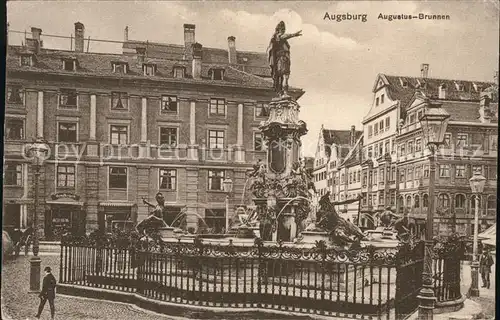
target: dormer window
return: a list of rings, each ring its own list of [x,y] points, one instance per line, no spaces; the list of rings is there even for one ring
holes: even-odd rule
[[[221,68],[216,68],[218,69],[210,69],[209,72],[209,76],[210,76],[212,80],[224,80],[224,76],[225,70]]]
[[[62,66],[63,70],[68,71],[75,71],[76,69],[77,60],[74,58],[68,58],[62,60]]]
[[[399,78],[401,86],[404,88],[408,88],[408,81],[406,79],[400,78]]]
[[[128,64],[125,62],[112,62],[112,64],[113,72],[116,73],[126,74],[128,70]]]
[[[145,76],[154,76],[156,71],[156,64],[146,63],[147,64],[143,64],[143,72]]]
[[[426,89],[426,82],[424,80],[416,79],[417,83],[417,88],[424,89]]]
[[[461,83],[455,83],[456,90],[459,91],[464,91],[464,85]]]
[[[20,65],[23,66],[33,66],[33,54],[22,54],[20,57]]]
[[[185,67],[179,66],[175,66],[173,69],[173,74],[174,78],[184,78],[185,76]]]
[[[474,83],[472,84],[473,88],[474,91],[478,92],[482,89],[481,88],[478,84]]]

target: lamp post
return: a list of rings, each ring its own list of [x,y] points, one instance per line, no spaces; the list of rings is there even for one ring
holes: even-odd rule
[[[39,184],[40,170],[44,160],[46,159],[49,151],[48,145],[42,139],[37,139],[35,142],[27,146],[28,155],[33,160],[34,182],[34,209],[32,226],[33,232],[33,256],[30,260],[30,291],[35,293],[40,291],[40,268],[41,260],[38,255],[39,251],[38,226]]]
[[[232,191],[233,185],[233,181],[229,178],[227,178],[223,180],[223,189],[226,194],[225,205],[226,209],[225,220],[225,228],[227,234],[229,231],[229,201],[230,195]]]
[[[450,115],[445,110],[441,108],[441,104],[428,101],[427,102],[423,116],[419,119],[424,137],[427,142],[427,145],[431,153],[429,159],[429,205],[427,214],[425,247],[424,256],[424,267],[422,277],[423,284],[418,297],[420,300],[418,315],[418,320],[428,320],[433,319],[433,311],[436,298],[432,286],[432,264],[433,236],[435,201],[435,176],[436,172],[435,155],[438,147],[443,141]]]
[[[472,192],[475,196],[475,206],[474,225],[473,248],[473,260],[471,266],[471,286],[469,290],[470,296],[475,297],[479,297],[478,281],[478,271],[479,265],[477,248],[478,250],[478,239],[479,211],[479,204],[480,196],[484,189],[486,179],[479,170],[475,170],[473,177],[469,181]]]

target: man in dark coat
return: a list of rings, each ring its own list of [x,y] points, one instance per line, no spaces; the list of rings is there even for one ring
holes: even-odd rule
[[[480,261],[480,272],[482,277],[483,285],[482,287],[485,288],[490,289],[490,280],[491,266],[494,264],[493,259],[488,249],[483,249],[482,256],[481,254]]]
[[[46,267],[44,270],[46,274],[43,280],[42,290],[39,296],[41,300],[39,306],[37,315],[34,317],[39,318],[44,308],[46,302],[48,299],[51,313],[51,319],[54,320],[55,311],[54,302],[55,296],[56,280],[54,276],[52,275],[50,267]]]

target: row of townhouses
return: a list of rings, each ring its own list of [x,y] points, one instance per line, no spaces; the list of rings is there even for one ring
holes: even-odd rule
[[[416,233],[423,230],[429,204],[429,150],[426,145],[419,121],[428,103],[439,104],[450,116],[443,144],[437,152],[435,186],[436,203],[435,228],[436,234],[448,234],[454,231],[470,235],[473,230],[476,197],[472,194],[469,181],[474,171],[480,170],[487,180],[483,194],[479,198],[481,231],[496,222],[498,129],[498,82],[485,82],[428,78],[429,64],[422,64],[420,77],[395,76],[380,74],[376,77],[373,88],[373,101],[369,111],[362,121],[364,131],[346,130],[321,130],[314,165],[314,180],[322,195],[329,191],[333,201],[340,201],[363,196],[359,202],[338,206],[339,211],[347,218],[366,228],[377,226],[380,213],[388,209],[399,214],[407,213],[410,218],[410,226]]]
[[[158,190],[164,195],[169,215],[176,216],[182,211],[187,213],[187,226],[195,228],[202,224],[219,232],[225,224],[225,215],[233,215],[235,206],[247,197],[246,172],[258,159],[264,160],[266,156],[258,126],[268,115],[267,105],[274,95],[266,54],[236,50],[236,38],[228,36],[228,47],[224,49],[202,47],[195,39],[195,25],[184,24],[184,45],[128,40],[128,26],[125,31],[121,54],[92,53],[85,49],[85,26],[78,21],[75,25],[72,50],[56,50],[43,47],[42,30],[34,27],[22,43],[8,45],[6,62],[7,74],[5,109],[4,173],[4,188],[3,211],[4,225],[23,228],[31,225],[34,207],[34,173],[30,160],[24,156],[23,149],[36,138],[44,138],[50,147],[50,157],[42,164],[39,191],[40,204],[37,209],[42,237],[55,240],[66,229],[82,234],[96,229],[109,229],[113,221],[126,219],[136,222],[146,217],[149,209],[141,202],[144,197],[152,203]],[[223,180],[230,178],[234,188],[229,196],[230,206],[226,213],[226,194],[223,189]],[[292,88],[290,93],[296,100],[303,94],[302,90]]]

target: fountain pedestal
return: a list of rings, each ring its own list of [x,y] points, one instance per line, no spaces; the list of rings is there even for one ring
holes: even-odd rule
[[[165,239],[170,239],[174,238],[174,228],[172,227],[162,227],[158,229],[159,234],[163,241]]]
[[[329,241],[329,236],[327,232],[317,230],[319,231],[304,231],[301,233],[302,237],[301,242],[304,243],[316,243],[316,241],[325,241],[327,244]]]

